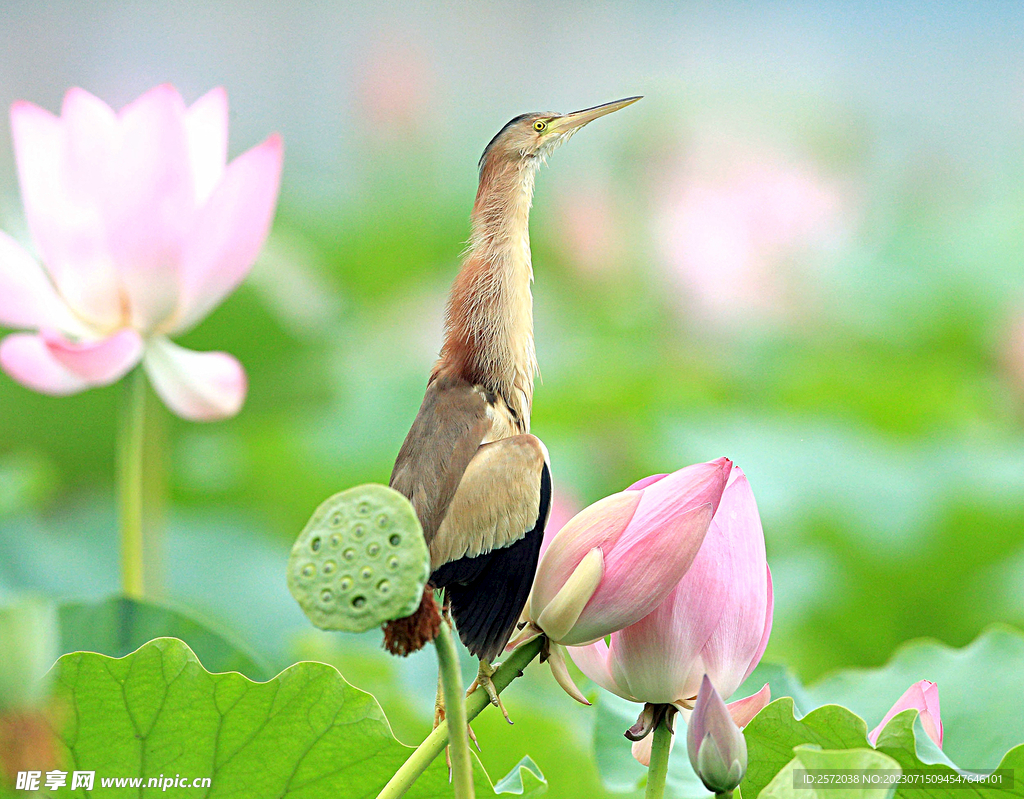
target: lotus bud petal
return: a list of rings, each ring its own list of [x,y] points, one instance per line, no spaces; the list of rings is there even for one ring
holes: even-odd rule
[[[713,686],[708,676],[704,675],[687,731],[687,745],[690,762],[707,789],[715,793],[724,793],[734,790],[741,782],[747,768],[747,749],[744,736],[733,720],[723,700]]]
[[[938,686],[931,681],[921,680],[910,687],[896,702],[883,718],[879,725],[869,734],[869,741],[874,745],[883,729],[894,716],[907,709],[915,709],[919,711],[919,717],[926,733],[941,750],[943,738],[943,729],[940,713]]]

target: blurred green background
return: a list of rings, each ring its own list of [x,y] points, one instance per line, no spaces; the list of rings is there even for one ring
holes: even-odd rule
[[[158,82],[172,81],[191,102],[215,84],[228,87],[234,156],[278,129],[286,142],[282,197],[271,239],[247,282],[181,344],[238,355],[250,375],[250,399],[237,419],[209,425],[188,424],[152,402],[150,469],[159,571],[155,595],[229,630],[277,669],[302,656],[327,660],[381,699],[403,741],[415,742],[429,729],[435,676],[432,652],[399,661],[384,657],[377,637],[315,635],[284,588],[284,566],[291,542],[322,498],[358,482],[386,481],[439,347],[445,294],[466,241],[479,152],[508,117],[530,110],[569,111],[636,93],[645,101],[593,125],[557,153],[539,176],[532,226],[539,381],[532,425],[552,453],[559,519],[644,475],[727,454],[746,470],[759,502],[775,584],[775,626],[766,657],[810,680],[834,668],[882,664],[900,642],[920,635],[963,646],[994,620],[1024,625],[1024,69],[1024,8],[1014,4],[731,3],[457,4],[223,3],[50,3],[13,1],[0,6],[0,105],[22,97],[57,112],[64,89],[79,84],[118,108]],[[113,440],[120,385],[60,400],[33,394],[0,374],[0,599],[30,592],[66,599],[102,599],[117,590]],[[507,697],[514,730],[486,715],[477,725],[487,765],[500,777],[526,752],[541,765],[556,796],[600,796],[589,740],[592,716],[552,690],[551,676],[536,668]],[[7,124],[0,139],[0,228],[26,240]]]

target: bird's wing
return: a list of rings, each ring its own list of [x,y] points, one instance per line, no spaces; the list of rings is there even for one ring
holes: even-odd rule
[[[442,375],[430,383],[419,411],[397,457],[390,481],[390,486],[409,498],[416,510],[426,541],[430,546],[444,519],[465,471],[491,427],[492,422],[485,393],[462,379]]]
[[[538,519],[542,509],[546,512],[550,497],[543,497],[542,477],[547,461],[547,450],[539,439],[529,434],[522,434],[481,445],[466,468],[446,514],[430,544],[431,566],[433,571],[447,563],[508,547],[539,526],[542,530],[544,520]]]

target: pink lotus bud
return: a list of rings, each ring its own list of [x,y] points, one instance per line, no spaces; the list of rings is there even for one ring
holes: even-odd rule
[[[687,729],[687,746],[690,763],[708,790],[717,794],[733,791],[741,782],[747,767],[747,749],[744,736],[733,720],[723,700],[713,686],[708,676],[704,675],[702,682]]]
[[[691,466],[600,500],[572,518],[554,538],[540,562],[527,611],[529,621],[553,641],[571,645],[593,641],[640,620],[661,603],[694,561],[723,493],[732,464],[727,458]]]
[[[635,623],[611,635],[610,645],[601,640],[589,645],[568,648],[576,665],[596,684],[631,701],[658,704],[674,704],[685,711],[692,707],[705,673],[723,696],[730,696],[751,673],[765,651],[771,627],[773,600],[770,572],[766,562],[763,533],[753,494],[742,470],[734,467],[708,532],[692,564],[659,607]],[[737,724],[744,725],[770,700],[770,691],[767,686],[758,693],[728,706]],[[648,492],[661,483],[647,483]]]
[[[41,264],[14,240],[0,231],[0,325],[31,331],[11,334],[0,343],[0,366],[18,382],[41,393],[64,395],[112,383],[142,362],[157,394],[178,415],[192,419],[216,419],[238,412],[248,389],[244,372],[236,358],[221,352],[199,353],[176,346],[167,337],[188,332],[236,288],[252,266],[268,233],[276,205],[282,159],[282,140],[275,134],[227,164],[228,108],[224,89],[212,90],[188,107],[174,87],[162,84],[117,112],[81,88],[67,91],[59,117],[28,102],[18,101],[11,108],[11,125],[25,215]]]
[[[868,739],[874,746],[883,729],[894,716],[907,709],[915,709],[919,711],[919,717],[926,734],[942,749],[943,729],[941,721],[938,688],[936,684],[927,680],[921,680],[910,687],[895,703],[876,728],[869,733]]]

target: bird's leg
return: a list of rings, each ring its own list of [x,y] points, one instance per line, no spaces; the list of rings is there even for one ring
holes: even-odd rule
[[[439,725],[446,717],[442,677],[440,670],[439,671],[435,702],[433,729],[436,729]],[[447,623],[451,628],[450,605],[446,596],[444,596],[441,607],[441,615],[442,623]]]
[[[467,696],[478,688],[483,688],[488,695],[490,703],[499,709],[508,723],[513,723],[508,714],[493,683],[492,677],[496,670],[487,660],[481,659],[477,677],[467,691]]]
[[[445,721],[446,717],[442,675],[439,670],[438,681],[435,699],[434,717],[433,728],[436,729],[442,721]],[[446,601],[441,608],[442,623],[446,623],[451,627],[450,610],[450,605]],[[450,753],[450,746],[446,745],[445,750],[445,757],[450,783],[452,778],[452,765]],[[467,730],[470,739],[476,747],[478,751],[482,751],[477,738],[471,726],[467,723]]]

